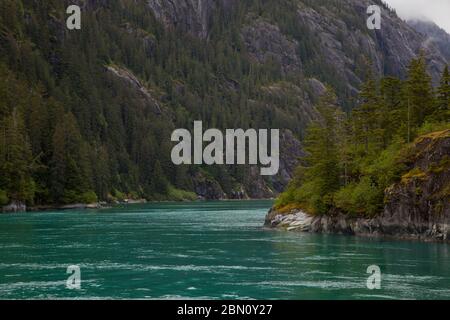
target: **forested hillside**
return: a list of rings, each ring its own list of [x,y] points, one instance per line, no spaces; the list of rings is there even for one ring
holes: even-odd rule
[[[397,202],[408,202],[408,206],[412,208],[410,214],[418,211],[424,220],[431,219],[428,215],[448,216],[450,196],[450,181],[444,178],[450,173],[450,154],[446,153],[446,147],[438,147],[439,143],[447,145],[450,132],[450,75],[448,67],[444,70],[439,86],[435,89],[431,85],[431,77],[427,74],[425,60],[422,56],[413,60],[409,66],[407,79],[403,81],[393,77],[386,77],[377,82],[370,73],[360,93],[358,106],[349,114],[343,113],[337,104],[336,97],[331,89],[321,98],[317,106],[321,116],[320,120],[312,122],[308,128],[305,140],[305,148],[308,154],[298,168],[294,179],[287,190],[278,200],[276,207],[280,212],[288,212],[294,209],[301,209],[311,215],[332,215],[343,214],[355,217],[373,217],[382,213],[385,205],[392,196],[389,189],[396,183],[412,188],[415,200],[409,198],[409,191],[397,196]],[[420,146],[425,140],[426,148]]]
[[[149,200],[206,198],[211,199],[272,197],[283,189],[291,178],[299,156],[303,155],[301,144],[307,125],[321,116],[314,106],[329,85],[335,90],[337,103],[347,112],[360,104],[357,100],[359,89],[369,73],[375,78],[384,75],[406,78],[408,64],[424,48],[431,78],[437,83],[447,61],[437,47],[423,45],[426,37],[416,32],[383,5],[384,23],[383,31],[370,31],[365,26],[367,1],[301,0],[219,0],[142,1],[130,0],[85,0],[69,1],[1,0],[0,8],[0,203],[24,202],[30,205],[84,203],[131,198],[145,198]],[[174,166],[170,160],[171,134],[175,128],[191,128],[194,120],[202,120],[209,128],[282,128],[280,175],[263,179],[255,168],[242,166]],[[67,30],[66,25],[66,9],[69,4],[79,4],[82,9],[82,30]],[[409,127],[411,140],[422,122],[430,116],[428,110]],[[399,81],[389,78],[388,89],[395,95]],[[389,103],[405,105],[403,96],[392,96]],[[385,134],[384,148],[396,135],[390,131]],[[412,101],[414,108],[418,108],[420,101]]]

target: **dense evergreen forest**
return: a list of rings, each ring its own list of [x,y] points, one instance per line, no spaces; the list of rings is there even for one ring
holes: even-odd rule
[[[196,199],[195,180],[219,181],[220,187],[226,194],[233,194],[254,181],[251,168],[240,166],[189,167],[173,165],[170,160],[171,134],[175,128],[191,128],[194,120],[201,120],[210,128],[272,128],[289,129],[297,139],[304,139],[307,122],[318,117],[315,109],[299,108],[306,102],[315,104],[319,100],[309,79],[314,78],[334,88],[317,104],[323,119],[314,123],[307,135],[308,163],[317,165],[300,172],[282,203],[304,199],[306,194],[311,194],[315,210],[323,212],[333,198],[344,198],[344,193],[367,193],[369,203],[378,202],[380,189],[397,174],[383,178],[366,173],[389,167],[401,141],[410,141],[426,126],[439,126],[448,111],[448,73],[444,74],[439,93],[435,93],[425,72],[423,58],[412,62],[408,81],[385,78],[379,83],[369,73],[370,66],[358,50],[347,52],[354,60],[353,72],[359,77],[369,79],[362,90],[360,103],[355,100],[355,93],[324,60],[318,39],[296,16],[295,1],[248,0],[235,2],[231,9],[218,6],[208,21],[209,30],[207,40],[177,29],[167,29],[143,1],[126,0],[94,1],[76,1],[83,4],[82,30],[67,30],[66,25],[66,8],[72,1],[1,0],[0,7],[0,204],[23,202],[29,205],[85,203],[128,199],[171,200]],[[294,53],[302,63],[302,71],[288,69],[271,57],[257,63],[244,44],[242,29],[245,24],[258,19],[275,22],[288,39],[283,42],[296,44]],[[341,12],[337,4],[335,14],[342,15],[344,23],[375,41],[378,35],[369,33],[358,12],[349,11]],[[316,177],[292,196],[294,187],[313,176]],[[324,1],[301,0],[306,5],[317,9]],[[346,112],[359,105],[350,117],[334,108],[338,103]],[[384,72],[394,71],[395,64],[385,63]],[[322,141],[323,134],[341,138]],[[321,158],[323,147],[330,154],[327,159]],[[273,179],[265,181],[272,190]],[[385,163],[377,160],[380,155],[385,157]]]
[[[129,198],[166,199],[194,198],[191,177],[199,170],[220,180],[224,190],[228,192],[242,179],[246,168],[190,168],[173,166],[170,160],[170,135],[174,128],[190,128],[195,120],[201,119],[211,127],[225,128],[268,127],[290,127],[298,134],[302,133],[296,124],[300,116],[289,101],[277,101],[284,106],[276,112],[268,106],[257,89],[263,84],[283,79],[279,66],[269,63],[262,65],[251,64],[243,49],[238,29],[245,8],[239,8],[230,16],[224,17],[225,13],[219,10],[211,23],[214,27],[207,47],[204,41],[180,32],[166,31],[143,2],[113,0],[101,5],[93,1],[83,11],[83,23],[81,31],[69,31],[65,26],[67,1],[53,0],[47,1],[5,0],[0,3],[0,125],[2,133],[0,143],[0,184],[2,204],[12,201],[24,201],[30,205],[54,203],[60,204]],[[121,81],[105,71],[107,67],[130,71],[138,76],[155,100],[150,103],[125,86]],[[239,91],[232,89],[239,84]]]
[[[373,217],[382,211],[385,199],[385,190],[393,184],[403,179],[410,179],[427,174],[417,169],[408,172],[405,165],[411,155],[409,154],[414,139],[430,133],[434,134],[450,128],[450,75],[448,67],[443,72],[439,87],[433,89],[430,77],[427,73],[423,55],[411,62],[408,72],[408,78],[403,81],[393,77],[386,77],[378,81],[369,73],[360,93],[357,107],[349,114],[343,113],[337,103],[336,97],[331,87],[316,106],[322,117],[310,124],[305,140],[305,147],[308,153],[297,170],[296,175],[287,190],[278,200],[276,206],[281,212],[300,208],[311,214],[327,214],[342,213],[360,217]],[[446,155],[439,165],[432,168],[433,172],[441,172],[450,168],[450,155]],[[438,195],[442,202],[450,197],[450,185],[448,180],[443,194]]]

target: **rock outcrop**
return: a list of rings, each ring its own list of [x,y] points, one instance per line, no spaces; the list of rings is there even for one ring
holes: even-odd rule
[[[162,114],[162,110],[158,102],[152,95],[146,86],[130,71],[124,68],[113,65],[108,65],[110,66],[106,66],[106,70],[113,75],[118,79],[125,83],[129,87],[133,89],[136,94],[136,97],[142,101],[145,105],[149,105],[153,106],[154,112],[158,114]]]
[[[200,38],[205,39],[208,37],[211,25],[211,19],[214,12],[216,10],[221,6],[225,7],[230,6],[234,3],[235,0],[147,0],[148,5],[154,13],[157,18],[162,21],[167,28],[175,28],[191,34]]]
[[[200,199],[207,200],[220,200],[227,199],[227,196],[218,182],[213,178],[209,176],[203,172],[198,172],[193,178],[194,190]]]
[[[13,201],[13,202],[6,206],[3,206],[2,211],[4,213],[13,213],[26,212],[27,210],[27,205],[21,202]]]
[[[338,213],[333,215],[319,216],[311,216],[300,210],[293,209],[286,212],[282,212],[272,209],[266,217],[265,226],[275,228],[281,228],[291,231],[297,231],[317,233],[331,233],[370,236],[385,236],[389,237],[443,241],[450,242],[450,130],[436,132],[422,137],[417,140],[406,161],[409,171],[403,175],[402,180],[385,191],[385,204],[383,212],[372,218],[362,218],[351,217]]]
[[[297,49],[299,45],[297,41],[289,39],[280,31],[279,27],[261,19],[257,18],[251,25],[246,25],[242,30],[242,36],[248,52],[251,57],[259,63],[264,63],[271,59],[275,60],[281,67],[284,73],[295,72],[299,72],[301,69],[301,63]]]
[[[440,50],[446,57],[449,62],[450,58],[450,34],[449,34],[434,23],[430,21],[416,20],[408,20],[408,24],[418,32],[422,34],[426,37],[427,41],[432,43],[437,46]]]

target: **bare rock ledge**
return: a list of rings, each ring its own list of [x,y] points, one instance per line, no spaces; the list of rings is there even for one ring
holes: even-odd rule
[[[352,235],[370,237],[382,237],[400,239],[405,239],[429,241],[437,241],[450,243],[450,225],[449,221],[433,221],[407,220],[405,221],[399,220],[394,217],[390,218],[383,216],[370,219],[366,218],[354,218],[343,215],[331,216],[312,216],[300,210],[294,210],[287,214],[281,214],[272,209],[266,217],[265,227],[289,231],[298,232]]]

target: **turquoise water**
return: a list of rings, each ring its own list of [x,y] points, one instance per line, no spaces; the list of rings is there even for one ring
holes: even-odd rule
[[[87,299],[177,299],[181,298],[216,299],[450,299],[450,246],[443,244],[373,240],[354,237],[303,234],[266,230],[261,227],[271,202],[264,201],[246,202],[220,202],[185,204],[150,204],[94,211],[47,212],[15,215],[0,215],[0,299],[30,299],[76,298]],[[67,268],[71,265],[79,265],[81,272],[81,290],[66,289]],[[368,290],[366,268],[371,265],[378,265],[381,269],[381,290]]]

